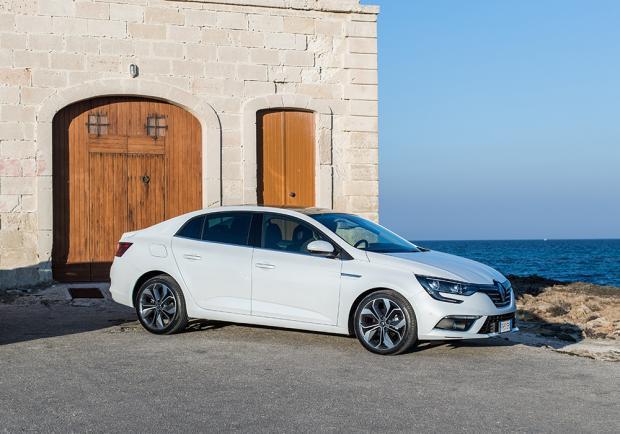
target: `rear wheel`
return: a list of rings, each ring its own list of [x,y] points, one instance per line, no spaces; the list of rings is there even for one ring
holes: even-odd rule
[[[389,290],[382,290],[370,294],[361,301],[357,307],[354,318],[355,330],[356,335],[361,344],[368,350],[374,353],[384,355],[396,355],[406,351],[417,341],[417,324],[415,314],[407,300],[397,293]]]
[[[136,311],[140,322],[147,331],[156,334],[172,334],[180,332],[186,328],[188,320],[186,310],[185,301],[181,289],[175,280],[169,276],[165,275],[161,275],[152,278],[143,283],[138,292],[136,298]]]

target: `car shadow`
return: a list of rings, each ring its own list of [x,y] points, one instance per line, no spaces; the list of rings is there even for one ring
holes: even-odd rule
[[[222,329],[235,324],[229,323],[225,322],[208,320],[198,319],[190,319],[186,328],[182,333],[191,333],[195,332],[213,330]]]

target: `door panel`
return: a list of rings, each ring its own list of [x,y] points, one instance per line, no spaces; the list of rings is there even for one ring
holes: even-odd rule
[[[81,128],[87,121],[83,108],[76,106],[69,106],[54,117],[53,138],[54,149],[53,156],[53,221],[54,235],[52,252],[53,276],[55,280],[71,282],[90,279],[90,253],[88,232],[90,214],[89,209],[88,188],[83,187],[88,184],[87,170],[72,170],[78,167],[88,167],[89,161],[88,147],[83,145],[88,139],[86,128]]]
[[[165,182],[164,159],[163,155],[143,155],[129,154],[127,158],[127,179],[128,227],[130,231],[138,230],[159,223],[165,219]]]
[[[95,280],[107,280],[111,264],[120,234],[127,231],[127,186],[126,179],[127,163],[124,154],[104,153],[90,153],[90,207],[89,232],[90,249],[91,277]]]
[[[284,133],[286,146],[285,165],[285,190],[286,206],[293,207],[311,207],[315,205],[315,180],[314,171],[315,160],[314,117],[313,113],[303,112],[285,112],[285,124]]]
[[[311,207],[315,205],[315,157],[314,114],[310,112],[286,110],[288,111],[267,111],[259,112],[257,121],[258,137],[258,200],[260,204],[275,206],[300,207]]]
[[[286,203],[285,194],[285,154],[283,129],[284,127],[284,112],[271,112],[263,114],[259,126],[263,133],[259,145],[259,203],[266,205],[282,206]]]
[[[299,254],[262,249],[255,249],[252,264],[252,315],[264,317],[283,319],[317,324],[336,325],[338,314],[339,297],[341,273],[341,261],[337,259],[331,259]]]
[[[337,321],[340,291],[341,263],[340,259],[314,256],[307,251],[307,246],[310,242],[324,238],[310,224],[294,218],[273,213],[264,213],[262,221],[260,248],[255,249],[252,262],[252,315],[319,324],[335,325]]]
[[[164,102],[136,97],[104,97],[79,102],[66,107],[55,116],[53,123],[53,174],[54,216],[52,262],[54,279],[61,281],[97,281],[109,279],[109,268],[117,242],[123,232],[144,227],[202,207],[202,161],[201,128],[198,120],[182,108]],[[147,130],[148,117],[160,117],[161,129]],[[149,177],[146,184],[143,179],[144,175]]]
[[[216,311],[250,315],[251,309],[251,264],[253,248],[245,246],[238,246],[174,237],[172,243],[172,250],[182,276],[194,300],[201,308]]]

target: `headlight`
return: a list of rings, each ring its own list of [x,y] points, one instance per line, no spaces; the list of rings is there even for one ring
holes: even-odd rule
[[[453,303],[462,303],[462,300],[445,297],[442,294],[452,294],[468,296],[478,292],[478,286],[462,282],[425,276],[416,275],[417,280],[421,285],[429,294],[432,298],[442,301]]]

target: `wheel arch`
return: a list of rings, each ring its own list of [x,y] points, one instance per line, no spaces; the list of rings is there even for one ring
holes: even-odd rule
[[[143,283],[152,278],[158,276],[164,275],[174,279],[170,274],[160,270],[153,270],[143,274],[143,275],[138,278],[134,286],[132,293],[132,301],[135,308],[136,304],[136,296],[139,289]]]
[[[354,321],[355,312],[360,302],[367,296],[375,292],[382,291],[392,291],[398,294],[402,297],[405,298],[414,310],[413,305],[408,300],[402,292],[396,289],[385,286],[381,287],[377,287],[369,289],[363,292],[356,298],[352,304],[348,314],[348,331],[350,336],[355,336]]]

